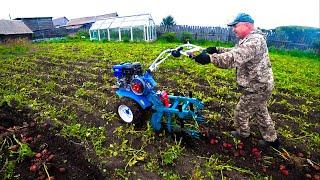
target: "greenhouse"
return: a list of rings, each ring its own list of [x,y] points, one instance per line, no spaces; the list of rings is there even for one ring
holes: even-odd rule
[[[150,14],[141,14],[139,15],[128,16],[118,17],[113,17],[105,19],[97,20],[91,27],[89,31],[90,36],[90,40],[97,40],[120,41],[152,41],[156,39],[156,27],[154,22]]]

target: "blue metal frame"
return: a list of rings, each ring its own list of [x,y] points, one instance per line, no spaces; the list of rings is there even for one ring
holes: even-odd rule
[[[149,101],[145,96],[139,96],[134,93],[131,91],[129,91],[125,89],[122,88],[118,90],[117,89],[116,94],[120,97],[127,97],[132,99],[136,101],[142,108],[143,109],[145,109],[151,106],[152,105]]]
[[[199,100],[195,98],[189,97],[175,96],[169,95],[168,97],[171,104],[168,108],[161,100],[161,94],[155,91],[157,84],[151,72],[151,70],[147,70],[144,74],[140,75],[134,75],[132,82],[134,85],[135,80],[143,82],[143,90],[140,95],[139,93],[135,94],[132,89],[127,86],[120,88],[116,91],[117,95],[121,97],[127,97],[136,101],[141,107],[143,109],[151,108],[153,111],[151,118],[151,122],[152,128],[156,131],[160,131],[162,127],[164,121],[166,124],[166,129],[170,132],[179,131],[183,131],[187,133],[191,136],[196,138],[200,138],[201,134],[197,129],[189,128],[184,128],[184,124],[201,124],[205,123],[204,117],[199,112],[205,105]],[[114,65],[115,75],[118,79],[122,77],[121,66],[130,66],[130,63],[124,63],[122,64],[118,65]],[[179,118],[179,121],[175,121],[175,118]]]
[[[161,121],[162,123],[162,118],[165,117],[166,119],[167,131],[172,132],[176,130],[182,128],[178,125],[174,124],[175,123],[171,121],[175,115],[180,118],[184,120],[182,121],[192,120],[197,121],[195,122],[202,125],[205,121],[203,116],[194,112],[195,111],[190,109],[192,105],[194,109],[198,111],[204,107],[204,105],[202,102],[195,98],[184,97],[180,96],[169,96],[170,102],[171,102],[171,106],[169,107],[165,107],[161,101],[156,97],[152,95],[153,96],[148,96],[148,98],[153,105],[152,108],[155,112],[152,116],[151,119],[151,123],[154,130],[158,131],[162,128]],[[190,129],[186,131],[189,134],[193,137],[199,137],[199,132]],[[179,110],[179,106],[181,107]]]

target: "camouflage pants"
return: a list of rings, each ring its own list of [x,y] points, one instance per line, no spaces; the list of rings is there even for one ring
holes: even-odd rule
[[[275,130],[275,125],[270,116],[267,107],[267,102],[271,96],[271,91],[263,91],[265,92],[249,93],[243,93],[236,107],[235,112],[235,116],[234,123],[236,130],[240,132],[241,135],[246,137],[250,135],[250,131],[249,122],[250,118],[255,117],[257,121],[260,132],[264,140],[269,141],[273,141],[277,139],[277,134]]]

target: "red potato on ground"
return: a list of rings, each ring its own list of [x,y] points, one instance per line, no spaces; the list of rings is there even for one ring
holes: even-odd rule
[[[17,151],[18,147],[18,145],[13,145],[9,147],[9,150],[14,151],[14,152]]]
[[[64,167],[60,167],[59,170],[60,173],[64,173],[66,170]]]
[[[28,137],[27,139],[26,137],[26,142],[30,143],[31,141],[32,143],[33,139],[32,137]]]
[[[280,171],[286,169],[286,167],[285,166],[281,164],[279,167],[279,169]]]
[[[223,146],[225,149],[231,149],[232,148],[232,144],[229,143],[225,143],[224,141]]]
[[[218,143],[218,140],[214,138],[213,138],[209,141],[211,142],[209,143],[214,145]]]
[[[284,175],[287,176],[289,175],[289,171],[285,169],[280,172]]]
[[[40,158],[42,157],[42,154],[40,153],[38,153],[34,156],[39,159]]]
[[[280,166],[279,164],[279,169],[282,174],[286,176],[287,176],[289,175],[289,171],[287,170],[285,165],[281,164]]]
[[[244,147],[244,143],[240,142],[237,146],[238,149],[243,149]]]
[[[55,156],[56,155],[50,155],[47,159],[48,162],[50,162],[54,160]]]
[[[41,175],[39,178],[39,180],[45,180],[46,176],[45,175]]]
[[[268,167],[264,166],[263,165],[262,170],[264,173],[267,173],[267,168]]]
[[[234,154],[235,157],[239,157],[240,155],[238,151],[237,150]]]
[[[36,172],[38,169],[39,168],[35,165],[31,165],[29,169],[31,172]]]

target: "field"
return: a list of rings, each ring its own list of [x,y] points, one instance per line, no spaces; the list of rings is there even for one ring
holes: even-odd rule
[[[115,105],[119,100],[112,88],[116,80],[113,75],[112,66],[118,63],[126,61],[134,62],[139,61],[145,70],[163,49],[174,47],[178,44],[160,43],[103,43],[82,41],[84,42],[57,42],[45,43],[0,45],[0,179],[44,179],[50,176],[56,179],[206,179],[214,178],[259,179],[267,178],[280,179],[319,179],[320,171],[320,56],[313,56],[274,52],[270,53],[275,79],[275,87],[272,98],[268,105],[271,116],[276,123],[276,128],[282,144],[280,149],[258,149],[257,142],[260,138],[259,131],[254,119],[251,124],[253,135],[250,140],[242,142],[231,137],[228,131],[232,130],[233,112],[240,95],[235,84],[235,70],[218,69],[212,65],[202,66],[187,58],[170,58],[154,73],[159,89],[186,95],[193,90],[193,96],[202,100],[205,104],[204,113],[209,126],[218,141],[214,143],[171,135],[165,132],[155,134],[147,121],[143,127],[134,127],[120,123],[115,111]],[[255,147],[259,153],[251,152]],[[231,148],[225,145],[230,144]]]

